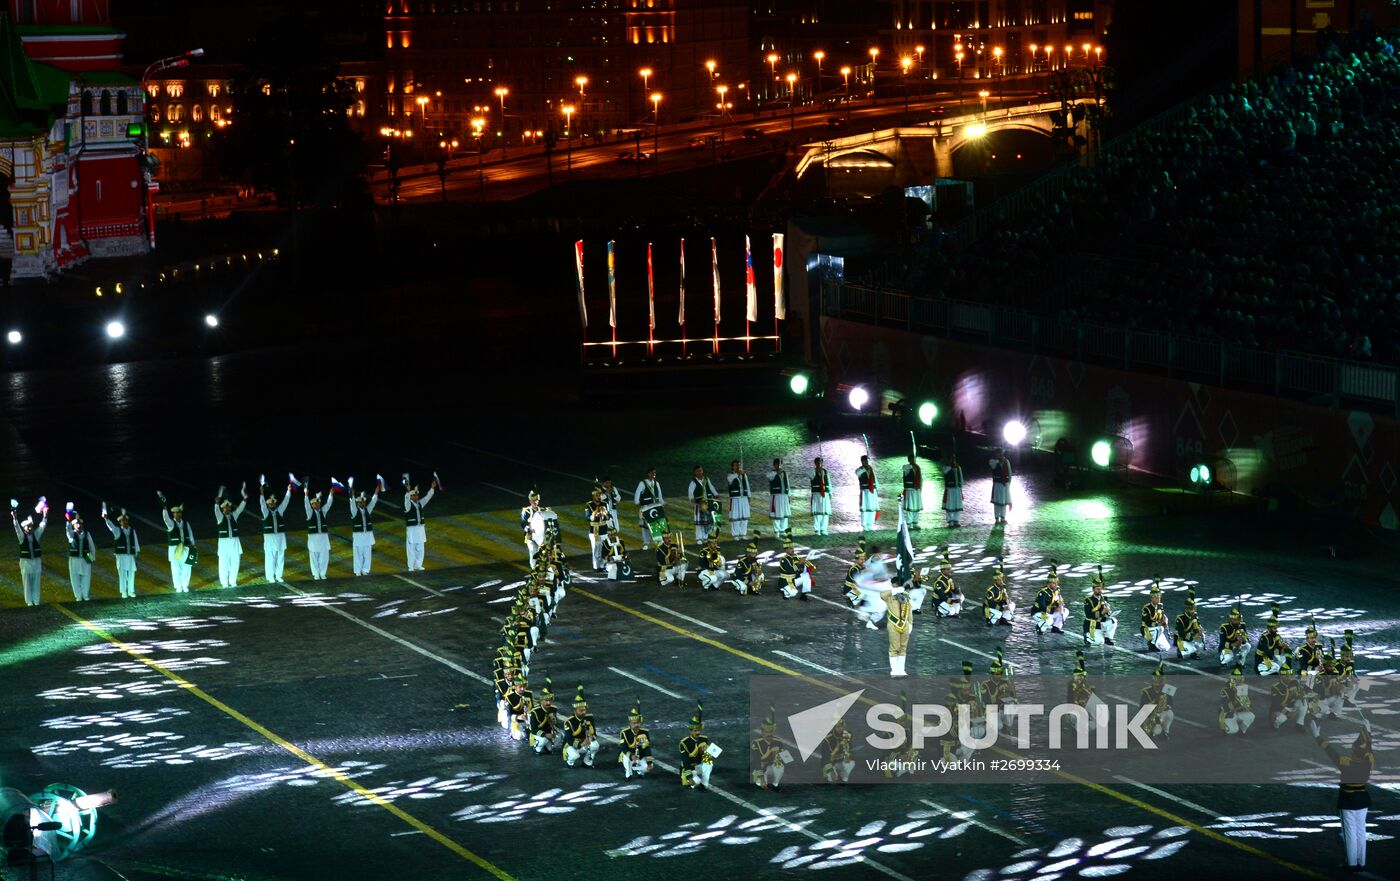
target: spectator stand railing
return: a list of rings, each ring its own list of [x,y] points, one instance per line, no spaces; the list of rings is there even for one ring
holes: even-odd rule
[[[1174,335],[966,301],[911,296],[908,292],[828,281],[822,286],[822,309],[825,316],[1005,348],[1174,377],[1284,397],[1301,398],[1326,406],[1351,406],[1400,416],[1400,369],[1290,351],[1266,351],[1204,338]]]

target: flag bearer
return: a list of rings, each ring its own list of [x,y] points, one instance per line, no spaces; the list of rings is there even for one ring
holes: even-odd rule
[[[265,580],[269,583],[280,583],[284,576],[284,567],[287,544],[286,533],[285,513],[289,504],[293,487],[290,480],[282,500],[278,503],[274,493],[270,492],[264,481],[260,481],[259,504],[262,526],[265,561]]]
[[[137,569],[136,559],[140,549],[139,541],[131,524],[131,518],[125,508],[120,509],[117,515],[115,525],[110,518],[107,507],[104,501],[101,510],[102,519],[113,536],[115,543],[113,553],[117,568],[119,584],[119,595],[124,598],[131,598],[135,596],[134,582]]]
[[[11,500],[11,512],[18,544],[21,578],[27,607],[38,606],[41,597],[42,552],[40,541],[47,525],[47,506],[42,499],[36,511],[41,517],[36,526],[32,514],[20,522],[16,512],[18,505],[17,501]]]
[[[370,575],[375,537],[373,530],[373,513],[379,497],[379,482],[377,481],[372,495],[367,495],[363,490],[355,497],[351,513],[353,560],[353,571],[356,576]],[[350,478],[350,487],[353,492],[353,478]]]
[[[433,498],[439,486],[438,480],[434,476],[427,494],[420,496],[418,484],[407,484],[403,506],[406,528],[406,554],[408,571],[423,571],[426,539],[424,509]]]
[[[220,583],[222,587],[233,587],[237,585],[242,549],[237,520],[245,511],[248,498],[245,485],[240,503],[235,507],[232,501],[224,496],[224,487],[220,487],[214,502],[214,511],[218,538],[217,549]]]
[[[188,592],[192,570],[198,559],[198,549],[190,526],[183,516],[183,505],[168,505],[165,495],[158,490],[157,494],[162,506],[162,518],[167,531],[168,558],[171,567],[173,587],[176,593]]]
[[[321,493],[306,492],[304,500],[307,534],[307,545],[312,580],[324,580],[327,576],[330,548],[328,514],[334,500],[334,492],[328,489],[324,502]]]
[[[86,527],[81,516],[70,509],[67,513],[66,533],[68,542],[68,563],[70,582],[76,601],[87,601],[90,597],[92,567],[95,560],[96,546],[93,537]]]

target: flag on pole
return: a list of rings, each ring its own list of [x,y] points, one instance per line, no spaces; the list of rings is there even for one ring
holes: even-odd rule
[[[758,321],[757,308],[757,296],[756,283],[750,244],[750,238],[746,235],[745,240],[746,274],[746,320],[750,322]]]
[[[783,264],[784,258],[783,246],[784,242],[784,234],[776,233],[772,235],[773,241],[774,300],[775,306],[775,319],[782,320],[786,319],[784,272]]]
[[[898,583],[906,583],[913,577],[914,551],[908,525],[904,515],[903,506],[901,497],[897,542],[897,553],[898,561],[896,577]]]
[[[654,330],[656,326],[652,253],[652,243],[648,242],[647,247],[647,268],[648,290],[649,322],[649,328]]]
[[[574,247],[575,254],[577,293],[582,326],[586,329],[588,325],[588,320],[585,296],[583,265],[583,256],[584,244],[583,240],[577,240]]]
[[[685,240],[682,236],[680,240],[680,266],[679,289],[679,307],[678,311],[679,319],[679,324],[684,328],[685,319]]]
[[[711,236],[712,266],[714,309],[715,324],[719,324],[721,317],[721,296],[720,281],[718,269],[717,252],[716,240]]]
[[[616,303],[615,249],[615,240],[609,240],[607,248],[607,258],[609,301],[609,326],[617,328]]]

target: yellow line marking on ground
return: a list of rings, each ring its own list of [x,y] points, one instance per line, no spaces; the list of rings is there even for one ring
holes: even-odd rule
[[[59,603],[55,603],[54,607],[78,624],[115,646],[184,689],[217,710],[255,732],[318,771],[339,782],[369,802],[378,806],[419,832],[426,835],[452,852],[501,881],[517,881],[511,875],[386,799],[368,790],[352,779],[308,753],[242,713],[205,692],[197,686],[135,650],[121,640]]]
[[[1081,785],[1187,828],[1214,841],[1236,848],[1251,856],[1265,860],[1307,877],[1327,881],[1327,876],[1291,862],[1202,826],[1164,809],[1157,807],[1120,791],[1066,772],[1056,770],[1055,774],[1070,782]],[[571,586],[568,593],[580,595],[694,640],[729,653],[759,666],[767,668],[836,693],[845,694],[847,690],[840,686],[819,680],[672,623],[644,613],[576,586]],[[1012,758],[1020,758],[1019,754],[994,746],[997,752]],[[873,704],[877,702],[863,697],[862,702]]]

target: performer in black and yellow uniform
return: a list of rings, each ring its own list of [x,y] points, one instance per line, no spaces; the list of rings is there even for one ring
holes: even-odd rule
[[[1219,658],[1221,666],[1243,665],[1249,644],[1249,636],[1240,608],[1237,606],[1232,608],[1227,619],[1219,628]]]
[[[932,590],[936,613],[940,617],[955,617],[960,615],[963,605],[963,595],[954,583],[951,560],[945,550],[939,564],[940,571],[934,582]]]
[[[611,530],[610,526],[612,514],[611,510],[604,497],[604,490],[600,484],[595,484],[591,499],[585,504],[585,513],[588,526],[593,570],[599,572],[604,571],[604,546],[606,537]]]
[[[973,738],[981,738],[986,732],[985,707],[982,702],[982,694],[972,676],[974,667],[970,661],[964,661],[962,667],[962,676],[954,679],[950,682],[947,700],[947,707],[954,721],[954,731],[959,729],[958,715],[966,712],[968,721],[968,731]],[[964,761],[970,760],[975,752],[972,748],[959,742],[955,745],[954,753],[957,758]]]
[[[1340,771],[1338,806],[1341,822],[1341,830],[1348,871],[1358,871],[1366,866],[1367,827],[1366,821],[1370,803],[1368,785],[1370,776],[1375,764],[1369,723],[1365,723],[1365,728],[1358,735],[1349,754],[1341,755],[1325,738],[1318,736],[1317,741]]]
[[[733,578],[742,595],[755,595],[761,591],[764,581],[764,574],[762,564],[757,557],[758,551],[757,545],[751,542],[747,545],[744,556],[736,561]]]
[[[644,718],[640,710],[640,701],[636,700],[628,716],[628,726],[623,729],[619,736],[621,747],[619,755],[619,763],[623,766],[625,779],[629,779],[633,774],[642,775],[654,770],[649,730],[643,726]]]
[[[566,720],[566,741],[563,755],[565,763],[570,767],[575,767],[581,758],[585,767],[592,768],[600,746],[594,717],[588,711],[588,706],[582,683],[579,683],[573,703],[573,714]]]
[[[1291,717],[1300,729],[1304,726],[1307,714],[1307,703],[1301,686],[1289,661],[1286,658],[1281,667],[1277,678],[1271,688],[1270,718],[1274,729],[1281,728]]]
[[[1180,660],[1194,659],[1205,649],[1203,628],[1198,618],[1197,608],[1193,590],[1189,588],[1183,612],[1178,615],[1174,623],[1175,640]]]
[[[983,705],[989,709],[995,707],[999,709],[998,718],[998,728],[1009,734],[1015,734],[1015,719],[1010,714],[1000,711],[1005,705],[1016,702],[1016,689],[1009,675],[1009,669],[1005,663],[1002,648],[998,645],[995,649],[995,657],[989,668],[990,677],[981,682],[980,688]]]
[[[752,741],[751,752],[758,767],[750,773],[755,786],[775,791],[779,789],[784,770],[784,763],[782,759],[783,745],[776,735],[775,708],[770,705],[770,712],[761,724],[761,733]]]
[[[1291,655],[1289,648],[1278,632],[1279,622],[1277,616],[1277,604],[1273,616],[1268,620],[1265,632],[1260,636],[1255,649],[1255,663],[1257,671],[1262,675],[1276,674],[1281,668],[1282,662]]]
[[[682,765],[680,771],[682,785],[702,790],[708,787],[713,766],[714,760],[710,753],[710,740],[704,732],[702,704],[697,703],[696,711],[688,725],[688,735],[680,740],[679,749],[682,759]]]
[[[1154,579],[1149,596],[1149,601],[1142,607],[1140,630],[1149,652],[1165,652],[1170,644],[1167,636],[1168,624],[1166,611],[1162,604],[1162,594],[1158,580]]]
[[[656,550],[659,583],[662,587],[673,583],[683,588],[688,566],[678,531],[666,532]]]
[[[1305,632],[1305,641],[1294,653],[1294,667],[1302,676],[1307,687],[1311,687],[1313,677],[1320,671],[1322,664],[1323,648],[1319,643],[1319,635],[1315,626],[1310,623]]]
[[[540,697],[539,705],[534,707],[531,713],[530,724],[531,744],[536,754],[547,754],[561,746],[564,738],[563,726],[559,722],[550,680],[547,678]]]
[[[506,695],[507,712],[510,719],[510,734],[512,739],[518,741],[524,739],[528,731],[531,713],[533,706],[533,696],[527,687],[527,679],[523,676],[517,676],[512,683],[512,688]]]
[[[804,557],[799,557],[793,544],[785,544],[783,557],[779,560],[779,574],[785,583],[780,590],[785,599],[797,596],[801,601],[807,601],[812,588],[812,574],[815,570],[815,566],[809,563]]]
[[[846,728],[843,720],[838,718],[822,743],[823,765],[823,775],[828,783],[848,783],[855,766],[853,756],[852,735]]]
[[[1256,718],[1252,711],[1250,698],[1241,667],[1236,666],[1226,683],[1220,690],[1219,727],[1226,735],[1245,734]]]
[[[844,583],[845,595],[852,607],[860,603],[860,595],[857,580],[865,566],[866,555],[863,547],[855,550],[854,562],[848,569]]]
[[[1175,716],[1171,703],[1171,698],[1165,691],[1164,662],[1160,662],[1154,671],[1151,683],[1141,689],[1139,707],[1151,705],[1154,709],[1148,724],[1142,727],[1154,736],[1161,736],[1166,739],[1170,739]]]
[[[1050,571],[1047,576],[1047,582],[1037,593],[1032,619],[1039,634],[1049,633],[1062,634],[1067,610],[1060,591],[1055,561],[1051,561]]]
[[[984,606],[984,616],[987,626],[1000,625],[1010,626],[1012,616],[1015,610],[1015,605],[1010,599],[1009,594],[1005,581],[1005,572],[999,559],[997,565],[993,570],[992,579],[992,584],[987,587]]]
[[[1083,636],[1085,645],[1104,645],[1113,646],[1117,627],[1117,621],[1108,602],[1103,596],[1104,586],[1101,567],[1093,578],[1092,593],[1084,599],[1084,615]]]
[[[711,537],[701,551],[700,556],[701,561],[698,574],[698,579],[703,589],[708,590],[718,590],[728,576],[726,561],[720,549],[716,538]]]

